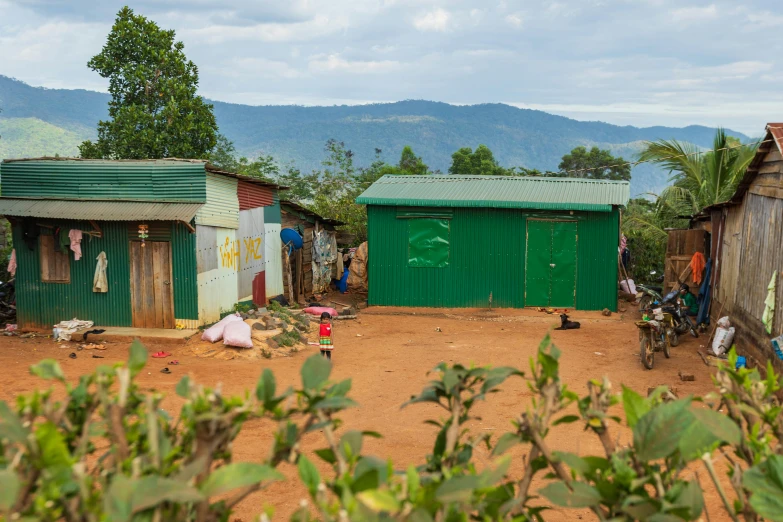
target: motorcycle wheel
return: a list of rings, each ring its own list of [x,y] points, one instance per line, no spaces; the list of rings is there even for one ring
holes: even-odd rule
[[[694,338],[698,338],[699,336],[699,332],[698,334],[697,330],[693,327],[690,328],[690,333]]]
[[[668,333],[669,344],[673,347],[677,347],[678,346],[680,341],[679,339],[679,335],[676,329],[670,329]]]
[[[654,348],[650,339],[648,335],[643,335],[640,339],[640,358],[643,365],[646,369],[652,369],[654,365]]]
[[[684,320],[683,320],[676,324],[675,325],[674,331],[675,330],[677,334],[681,335],[687,333],[690,327],[688,322]]]
[[[652,296],[648,295],[644,295],[640,300],[639,305],[639,312],[643,314],[649,308],[652,301]]]

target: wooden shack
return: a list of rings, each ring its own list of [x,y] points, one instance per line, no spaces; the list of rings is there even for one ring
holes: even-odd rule
[[[695,295],[698,291],[698,285],[693,279],[693,275],[689,269],[690,264],[694,254],[698,252],[702,253],[707,259],[709,256],[710,233],[703,229],[698,228],[689,230],[679,229],[668,230],[668,236],[664,275],[664,295],[679,286],[679,282],[686,283]]]
[[[730,200],[704,209],[703,218],[710,220],[714,239],[712,243],[712,256],[715,261],[712,280],[712,297],[711,316],[714,321],[720,316],[729,316],[732,324],[737,330],[735,341],[740,354],[749,356],[755,364],[763,367],[770,359],[778,369],[783,369],[783,362],[774,354],[770,339],[783,334],[783,285],[780,278],[783,266],[783,123],[768,124],[766,135],[737,190]],[[771,278],[776,270],[778,274],[776,291],[776,306],[772,334],[767,334],[761,320]]]
[[[344,224],[340,221],[325,218],[292,201],[280,201],[282,229],[295,229],[303,237],[303,248],[294,252],[289,257],[288,248],[284,245],[281,253],[283,264],[283,277],[284,295],[295,302],[302,302],[313,295],[313,239],[315,233],[324,230],[334,233],[336,227]],[[288,272],[290,268],[290,279]]]

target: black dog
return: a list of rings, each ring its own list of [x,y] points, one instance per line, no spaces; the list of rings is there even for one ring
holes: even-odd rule
[[[560,314],[561,322],[561,326],[555,330],[562,330],[579,329],[580,327],[580,322],[570,321],[567,314]]]

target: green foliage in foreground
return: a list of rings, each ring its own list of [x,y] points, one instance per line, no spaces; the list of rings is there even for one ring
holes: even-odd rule
[[[438,365],[429,384],[404,405],[435,404],[443,411],[442,418],[426,421],[438,429],[431,452],[423,463],[401,467],[363,452],[364,438],[381,437],[378,433],[342,430],[337,413],[356,405],[348,396],[352,381],[330,382],[331,363],[315,354],[303,363],[299,388],[279,391],[272,371],[264,369],[254,393],[229,399],[184,377],[175,390],[185,401],[176,420],[160,409],[162,395],[142,392],[133,381],[146,364],[147,350],[135,341],[127,363],[101,367],[74,385],[67,382],[57,362],[45,359],[30,371],[65,388],[64,400],[56,400],[52,389],[18,397],[15,409],[0,401],[0,512],[10,520],[125,521],[226,521],[238,502],[284,477],[277,468],[286,463],[294,464],[311,497],[291,519],[398,521],[545,520],[548,505],[591,510],[599,520],[638,520],[658,522],[699,519],[707,508],[692,463],[702,461],[724,504],[708,506],[714,512],[725,509],[734,520],[783,520],[783,464],[781,407],[775,396],[782,384],[770,366],[763,380],[757,370],[734,369],[735,355],[716,375],[717,394],[703,402],[693,397],[677,399],[662,388],[646,399],[628,388],[614,394],[608,380],[588,382],[588,394],[581,398],[562,384],[559,374],[559,352],[545,337],[527,375],[513,367],[487,368]],[[468,428],[479,402],[487,400],[509,379],[523,379],[532,393],[532,401],[512,418],[513,429],[497,438]],[[275,425],[267,458],[260,462],[232,462],[232,443],[248,420]],[[552,426],[575,423],[600,441],[603,453],[583,456],[555,451],[546,440]],[[710,456],[719,450],[730,459],[731,496],[721,487]],[[325,446],[311,454],[301,453],[301,437],[318,430],[324,433]],[[631,443],[620,447],[609,426],[622,423],[633,431]],[[478,446],[486,446],[492,459],[477,458]],[[624,424],[613,410],[620,402],[626,413]],[[330,471],[323,476],[313,460],[322,460]],[[546,479],[537,492],[530,488],[534,479]],[[523,453],[522,465],[510,466]]]

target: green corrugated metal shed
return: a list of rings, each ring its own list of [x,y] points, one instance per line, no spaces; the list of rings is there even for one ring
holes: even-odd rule
[[[493,307],[549,306],[582,310],[617,309],[617,262],[620,208],[628,202],[629,183],[543,178],[486,179],[476,176],[385,176],[356,200],[368,205],[369,304],[386,306],[487,307],[491,296]],[[550,261],[561,259],[566,251],[577,259],[566,264],[572,272],[563,275]],[[541,230],[552,230],[543,240],[528,241],[528,226],[533,222]],[[442,228],[433,227],[433,238],[421,238],[426,227],[411,225],[415,220],[439,222]],[[530,302],[540,295],[555,296],[560,302]],[[564,291],[552,292],[552,286],[561,284],[573,285]],[[574,225],[545,227],[543,222]],[[546,285],[535,292],[527,293],[534,285]],[[438,253],[427,259],[428,248]],[[561,229],[568,229],[566,236],[559,236]],[[424,178],[437,178],[430,183]]]
[[[207,202],[196,214],[196,224],[233,229],[239,229],[239,204],[237,196],[237,187],[238,183],[236,179],[214,174],[207,174],[206,180]]]
[[[490,208],[506,208],[552,210],[609,211],[615,206],[624,206],[630,198],[630,183],[622,181],[592,180],[566,178],[442,175],[418,176],[385,175],[359,196],[356,203],[368,205],[388,205],[411,206]]]
[[[0,201],[0,215],[4,215],[24,217],[57,218],[64,216],[77,220],[128,221],[146,220],[151,221],[182,221],[189,222],[204,203],[173,203],[110,201],[56,200],[8,199],[3,197]]]

